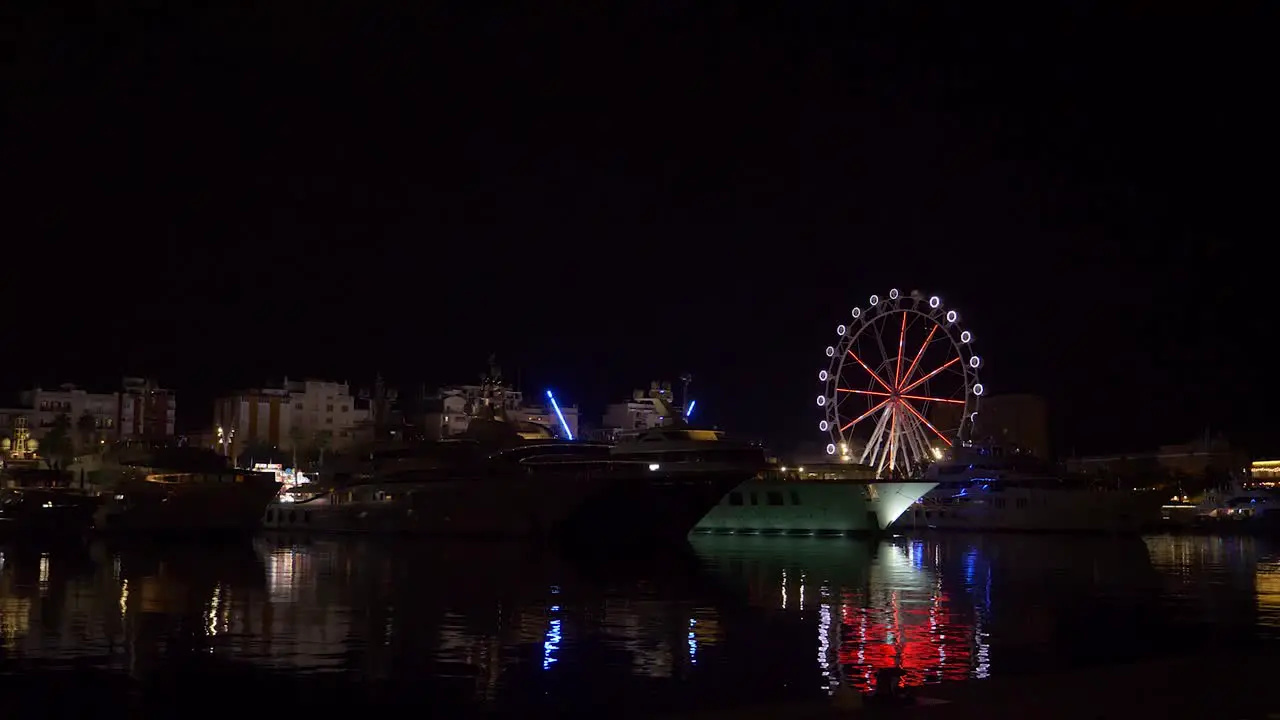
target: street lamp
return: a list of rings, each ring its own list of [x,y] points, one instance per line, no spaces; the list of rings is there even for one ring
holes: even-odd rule
[[[218,425],[216,429],[218,443],[221,447],[224,456],[229,456],[229,447],[232,443],[234,439],[235,431],[234,427],[224,430],[223,426]]]

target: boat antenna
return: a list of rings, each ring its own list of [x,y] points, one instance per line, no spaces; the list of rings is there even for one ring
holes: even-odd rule
[[[681,407],[683,416],[688,418],[688,411],[691,406],[689,394],[689,386],[693,380],[692,374],[686,372],[681,374],[679,379],[682,383],[682,403]]]

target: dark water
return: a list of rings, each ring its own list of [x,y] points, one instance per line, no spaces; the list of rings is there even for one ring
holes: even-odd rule
[[[880,543],[774,538],[697,538],[690,554],[644,564],[573,561],[520,546],[268,538],[214,546],[4,546],[0,558],[0,695],[6,707],[65,714],[106,711],[157,714],[397,707],[460,718],[469,712],[579,714],[606,706],[611,714],[822,695],[841,682],[868,690],[877,667],[903,667],[910,684],[949,682],[1175,654],[1201,654],[1210,669],[1214,655],[1238,646],[1274,642],[1280,635],[1280,551],[1263,540],[1188,537],[1121,540],[1006,535],[909,539]]]

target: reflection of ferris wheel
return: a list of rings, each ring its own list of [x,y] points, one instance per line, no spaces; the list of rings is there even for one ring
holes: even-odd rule
[[[961,327],[958,311],[946,308],[937,296],[925,298],[917,292],[902,296],[895,288],[884,298],[872,294],[867,308],[854,307],[850,324],[837,326],[838,343],[825,349],[831,364],[818,375],[826,387],[816,402],[827,414],[818,427],[831,435],[826,453],[873,466],[878,478],[916,473],[956,442],[967,442],[984,388],[977,378],[983,360],[972,351],[973,334]]]

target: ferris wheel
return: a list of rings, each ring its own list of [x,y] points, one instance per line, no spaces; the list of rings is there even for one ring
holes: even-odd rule
[[[817,375],[824,388],[815,403],[826,413],[818,428],[830,436],[827,453],[874,467],[877,477],[911,476],[955,444],[968,441],[978,410],[978,403],[985,390],[978,376],[984,360],[972,351],[973,334],[961,326],[959,311],[945,307],[939,296],[926,296],[914,291],[904,295],[894,288],[885,296],[871,295],[866,307],[853,307],[851,322],[835,327],[838,341],[825,349],[830,364]]]

